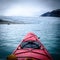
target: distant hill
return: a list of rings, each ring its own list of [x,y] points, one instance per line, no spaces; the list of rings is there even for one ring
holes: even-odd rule
[[[0,24],[9,24],[13,22],[7,21],[0,19]]]
[[[41,16],[45,16],[56,17],[60,17],[60,9],[57,9],[50,12],[47,12],[41,15]]]
[[[25,22],[16,22],[8,21],[0,19],[0,24],[21,24]]]

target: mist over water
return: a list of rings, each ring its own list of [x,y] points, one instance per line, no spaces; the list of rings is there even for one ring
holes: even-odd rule
[[[39,18],[28,18],[28,20],[24,19],[22,19],[22,21],[27,23],[29,24],[9,24],[11,25],[5,24],[0,24],[0,60],[5,60],[8,55],[12,53],[21,42],[25,35],[29,32],[31,32],[35,33],[39,38],[40,36],[40,40],[42,43],[46,48],[52,56],[54,59],[55,60],[59,60],[60,58],[60,18],[49,17],[45,18],[47,17],[41,17]]]

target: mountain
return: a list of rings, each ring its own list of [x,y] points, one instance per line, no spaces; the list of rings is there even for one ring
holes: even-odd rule
[[[45,16],[56,17],[60,17],[60,9],[57,9],[50,12],[47,12],[41,15],[41,16]]]

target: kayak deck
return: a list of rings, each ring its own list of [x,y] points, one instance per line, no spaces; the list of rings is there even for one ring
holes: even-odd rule
[[[53,60],[51,56],[46,49],[41,43],[37,36],[33,33],[28,33],[25,37],[21,43],[16,49],[16,50],[13,51],[15,52],[11,53],[16,56],[17,60]]]

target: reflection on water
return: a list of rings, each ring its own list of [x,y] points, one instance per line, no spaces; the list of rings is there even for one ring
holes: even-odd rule
[[[7,56],[8,55],[12,53],[14,49],[18,46],[24,37],[28,32],[33,32],[39,37],[40,37],[41,42],[42,42],[47,49],[54,59],[55,60],[59,60],[60,54],[60,21],[59,20],[60,18],[47,18],[41,19],[43,18],[39,19],[41,18],[38,19],[34,21],[39,21],[39,23],[35,24],[14,24],[8,25],[4,24],[3,26],[1,23],[0,28],[0,59],[3,60],[1,59],[5,60],[5,59]],[[31,21],[30,19],[29,21]]]

